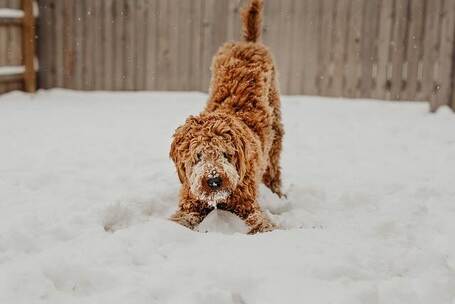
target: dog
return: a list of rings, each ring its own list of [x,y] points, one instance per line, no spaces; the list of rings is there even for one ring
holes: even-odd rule
[[[229,211],[240,217],[247,225],[251,234],[273,230],[276,226],[261,209],[257,201],[258,187],[261,181],[274,193],[282,198],[281,182],[280,156],[284,132],[281,118],[280,101],[276,70],[271,53],[259,40],[261,32],[263,4],[262,0],[252,0],[241,12],[243,32],[243,41],[225,43],[218,51],[213,60],[211,68],[212,76],[209,93],[209,99],[203,112],[196,116],[190,116],[183,125],[176,129],[170,149],[170,157],[175,165],[181,184],[179,208],[169,219],[193,230],[215,208]]]

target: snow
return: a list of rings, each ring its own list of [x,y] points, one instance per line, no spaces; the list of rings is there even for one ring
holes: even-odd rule
[[[21,74],[25,72],[25,67],[23,66],[0,66],[0,75],[12,75]]]
[[[0,9],[0,18],[13,18],[11,19],[23,18],[24,16],[24,11],[19,9],[1,8]],[[33,14],[35,18],[38,17],[39,17],[39,7],[37,2],[35,0],[32,5],[33,5]]]
[[[3,18],[21,18],[24,16],[24,12],[21,10],[16,9],[0,8],[0,17]]]
[[[60,90],[39,91],[35,96],[14,92],[0,97],[0,303],[350,303],[455,303],[455,115],[447,108],[429,115],[427,104],[408,102],[397,103],[305,97],[283,97],[283,112],[286,135],[283,154],[283,172],[287,200],[280,200],[262,186],[260,202],[281,229],[273,232],[251,236],[243,234],[246,228],[239,219],[225,212],[213,212],[199,227],[200,232],[190,231],[167,220],[177,204],[178,179],[168,155],[171,133],[187,116],[202,109],[206,95],[199,93],[84,93]]]

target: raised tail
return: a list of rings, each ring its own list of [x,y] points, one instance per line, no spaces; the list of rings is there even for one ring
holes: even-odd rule
[[[263,0],[250,0],[249,5],[242,10],[241,14],[243,26],[243,37],[245,41],[252,42],[257,42],[261,35],[262,25],[262,18]]]

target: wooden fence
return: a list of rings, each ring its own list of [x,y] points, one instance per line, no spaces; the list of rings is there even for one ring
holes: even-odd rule
[[[34,65],[35,53],[35,20],[33,14],[33,0],[0,0],[0,93],[15,90],[25,90],[33,93],[36,89],[36,74]]]
[[[298,94],[374,98],[392,100],[430,100],[433,110],[444,103],[455,107],[453,87],[454,73],[454,56],[455,0],[265,0],[265,19],[263,40],[273,50],[279,69],[281,91],[286,94]],[[237,40],[240,35],[239,7],[247,1],[237,0],[55,0],[40,0],[39,47],[40,73],[40,85],[45,88],[56,87],[89,90],[207,90],[209,82],[209,65],[216,50],[225,40]]]

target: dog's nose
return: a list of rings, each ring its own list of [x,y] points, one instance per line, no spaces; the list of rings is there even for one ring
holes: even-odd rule
[[[220,177],[214,177],[212,178],[208,178],[207,182],[208,186],[212,189],[216,189],[220,187],[221,187],[222,181]]]

